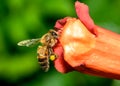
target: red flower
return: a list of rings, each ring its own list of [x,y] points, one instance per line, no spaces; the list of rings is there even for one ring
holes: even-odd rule
[[[59,38],[59,42],[57,44],[54,48],[54,52],[58,55],[58,58],[54,61],[55,65],[55,67],[58,71],[62,73],[66,73],[72,71],[77,71],[93,75],[105,77],[109,78],[120,79],[120,52],[119,54],[120,48],[120,35],[117,34],[95,25],[89,14],[88,6],[87,6],[84,4],[77,1],[76,0],[75,6],[78,19],[69,17],[67,17],[63,19],[58,20],[55,25],[55,28],[58,32],[60,36]]]

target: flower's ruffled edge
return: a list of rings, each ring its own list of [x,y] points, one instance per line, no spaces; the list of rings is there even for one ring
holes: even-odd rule
[[[88,6],[83,3],[81,3],[78,1],[76,1],[75,4],[76,13],[78,17],[80,20],[90,32],[97,36],[97,32],[94,27],[95,27],[95,25],[92,19],[89,14],[89,11]],[[58,55],[56,60],[54,61],[54,65],[57,70],[58,71],[62,73],[65,73],[73,70],[73,69],[66,61],[65,63],[64,56],[63,55],[64,51],[62,47],[62,46],[59,41],[58,41],[57,45],[53,48],[54,52]],[[65,18],[57,20],[55,26],[54,25],[55,30],[59,33],[57,34],[60,34],[62,33],[62,29],[66,23],[67,21],[70,17],[65,17]]]

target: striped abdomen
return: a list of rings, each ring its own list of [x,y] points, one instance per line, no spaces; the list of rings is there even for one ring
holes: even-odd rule
[[[37,51],[38,57],[37,55],[38,61],[38,63],[40,64],[42,71],[43,69],[46,73],[49,69],[49,57],[48,59],[49,55],[48,57],[48,51],[47,46],[39,46]]]

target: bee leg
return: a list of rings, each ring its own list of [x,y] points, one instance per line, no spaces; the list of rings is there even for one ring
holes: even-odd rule
[[[55,54],[51,54],[53,55],[50,55],[49,59],[52,61],[54,61],[57,57],[57,55]]]
[[[52,48],[48,48],[49,55],[49,59],[52,61],[54,61],[57,57],[58,56],[54,53]]]

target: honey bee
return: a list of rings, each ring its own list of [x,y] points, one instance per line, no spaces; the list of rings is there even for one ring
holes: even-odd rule
[[[41,43],[42,45],[43,46],[38,46],[37,53],[37,57],[39,65],[40,64],[42,71],[43,69],[46,73],[49,69],[49,59],[53,61],[57,56],[53,51],[53,49],[52,49],[55,45],[57,42],[58,35],[56,31],[54,30],[50,30],[49,32],[44,35],[40,38],[25,40],[21,41],[17,44],[20,46],[24,46],[29,47],[36,44]]]

